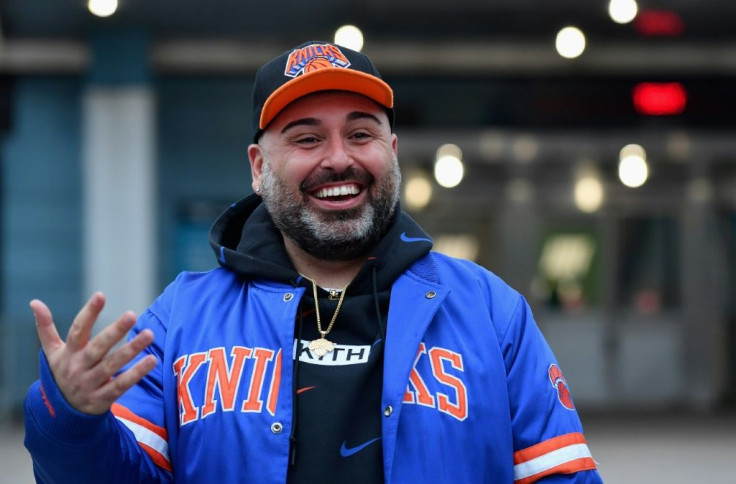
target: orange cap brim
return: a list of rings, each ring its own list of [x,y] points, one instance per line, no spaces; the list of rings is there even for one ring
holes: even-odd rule
[[[264,104],[261,113],[259,125],[263,130],[284,108],[294,101],[306,95],[317,92],[335,90],[353,92],[367,97],[384,107],[389,109],[393,108],[393,92],[389,85],[379,78],[369,74],[359,71],[342,68],[323,68],[301,75],[281,86],[270,95]]]

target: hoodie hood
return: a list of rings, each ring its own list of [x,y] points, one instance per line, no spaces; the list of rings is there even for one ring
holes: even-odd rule
[[[301,277],[294,268],[285,250],[281,233],[275,226],[260,196],[253,194],[230,206],[217,220],[213,225],[210,232],[210,244],[216,254],[219,264],[235,272],[243,278],[264,278],[296,285],[300,283]],[[351,285],[351,292],[366,292],[371,289],[371,283],[364,273],[370,268],[376,268],[377,286],[381,289],[389,287],[396,278],[416,260],[430,251],[432,247],[432,241],[419,225],[397,206],[393,221],[387,233],[369,255],[368,261]]]

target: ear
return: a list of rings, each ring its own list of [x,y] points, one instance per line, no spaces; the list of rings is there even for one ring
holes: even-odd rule
[[[252,181],[252,187],[254,192],[257,192],[257,188],[260,188],[261,184],[262,169],[264,160],[263,153],[263,149],[257,144],[251,144],[248,148],[248,155],[251,169]]]
[[[391,136],[392,137],[391,139],[392,149],[395,156],[398,157],[397,144],[397,135],[394,133],[392,133]]]

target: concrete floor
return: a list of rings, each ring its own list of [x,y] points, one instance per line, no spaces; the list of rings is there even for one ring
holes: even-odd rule
[[[736,483],[736,414],[718,416],[685,416],[679,415],[639,417],[583,417],[588,442],[606,484],[675,484]],[[8,426],[0,429],[0,484],[28,484],[33,482],[30,459],[22,444],[24,431],[19,426]]]

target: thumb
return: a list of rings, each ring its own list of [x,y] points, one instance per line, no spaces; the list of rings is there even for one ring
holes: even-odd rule
[[[34,299],[29,304],[34,315],[38,336],[47,358],[65,344],[60,337],[54,323],[50,309],[40,300]]]

